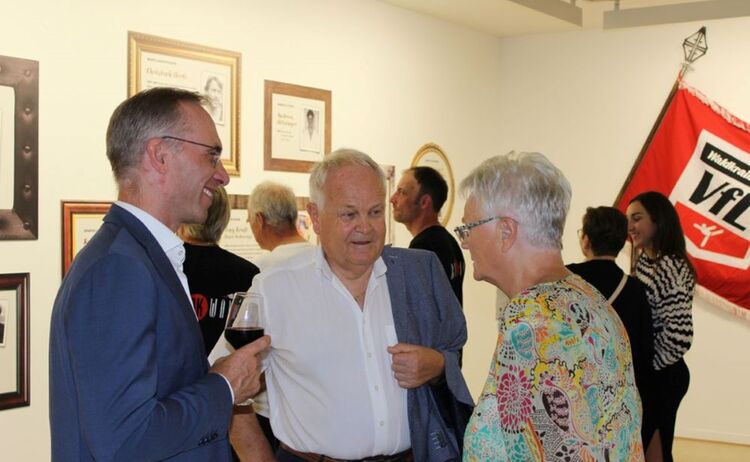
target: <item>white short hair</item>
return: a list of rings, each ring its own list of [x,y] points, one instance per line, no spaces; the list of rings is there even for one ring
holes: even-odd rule
[[[317,163],[311,172],[309,180],[310,200],[317,205],[319,209],[323,209],[325,199],[324,188],[328,173],[346,166],[357,165],[370,168],[376,175],[385,189],[385,174],[379,165],[370,157],[366,154],[355,149],[341,148],[325,156],[323,161]]]
[[[533,246],[549,248],[562,248],[562,236],[572,194],[570,183],[559,169],[552,164],[542,153],[512,152],[505,155],[490,157],[473,170],[460,184],[460,190],[463,197],[467,198],[472,196],[476,199],[481,210],[489,216],[506,215],[511,217],[521,224],[527,241]]]

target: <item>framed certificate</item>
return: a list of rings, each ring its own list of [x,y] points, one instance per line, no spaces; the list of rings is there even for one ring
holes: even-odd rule
[[[438,171],[445,180],[448,186],[448,190],[447,199],[440,212],[439,220],[442,225],[446,226],[450,218],[454,201],[455,191],[454,179],[451,167],[447,157],[443,150],[437,144],[429,143],[422,146],[416,154],[411,164],[412,167],[419,166],[424,166],[431,167]]]
[[[28,406],[30,402],[29,381],[29,307],[30,273],[19,273],[17,274],[0,274],[0,410],[24,406]]]
[[[240,175],[239,128],[240,106],[240,77],[241,55],[236,52],[202,46],[135,32],[128,32],[129,59],[128,64],[128,94],[132,96],[142,90],[155,87],[173,87],[201,93],[208,99],[204,107],[214,120],[216,128],[223,145],[222,162],[229,175]]]
[[[62,202],[62,250],[62,274],[64,276],[76,255],[91,238],[101,226],[102,221],[112,204],[111,202]]]
[[[324,155],[331,150],[331,91],[265,80],[264,155],[264,170],[270,170],[300,172],[309,172],[315,162],[322,160]]]

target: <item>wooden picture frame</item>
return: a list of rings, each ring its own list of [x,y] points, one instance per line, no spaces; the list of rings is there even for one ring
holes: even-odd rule
[[[306,173],[331,150],[331,91],[266,80],[265,84],[264,137],[264,170],[299,172]]]
[[[431,143],[427,143],[419,149],[412,161],[411,167],[422,166],[431,167],[439,172],[446,182],[448,186],[448,192],[446,201],[441,210],[439,217],[439,221],[443,226],[447,226],[453,208],[455,193],[455,187],[453,173],[447,156],[442,149],[437,144]]]
[[[0,240],[37,240],[39,231],[38,214],[39,187],[38,172],[39,159],[38,151],[39,62],[30,60],[4,56],[0,56],[0,86],[10,89],[8,100],[14,101],[5,103],[6,98],[0,98],[0,188],[7,188],[10,183],[12,189],[7,190],[8,196],[12,196],[12,207],[0,210]],[[14,169],[5,168],[11,161]],[[6,179],[4,172],[8,172]]]
[[[112,202],[80,202],[64,201],[61,204],[62,220],[62,276],[66,274],[76,255],[81,249],[96,232],[102,224],[102,219],[110,209]]]
[[[30,273],[16,273],[14,274],[0,274],[0,410],[26,406],[30,406],[29,367],[29,321]]]
[[[240,176],[240,87],[241,53],[194,44],[130,31],[128,35],[128,95],[131,96],[145,89],[164,86],[184,89],[200,93],[208,98],[208,103],[205,108],[213,118],[218,133],[223,145],[222,162],[229,175]]]

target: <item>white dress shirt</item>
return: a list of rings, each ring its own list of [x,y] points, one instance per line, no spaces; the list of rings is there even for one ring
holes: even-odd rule
[[[315,247],[282,262],[255,277],[251,290],[264,296],[265,329],[272,339],[271,349],[265,361],[267,387],[271,413],[270,418],[273,432],[280,440],[299,451],[316,453],[343,459],[359,459],[382,454],[393,454],[411,448],[407,410],[407,391],[398,386],[391,369],[391,357],[386,348],[397,343],[384,262],[379,257],[374,266],[367,288],[364,309],[360,307],[329,266],[320,247]]]
[[[185,251],[183,242],[176,234],[160,221],[145,211],[131,204],[117,200],[115,204],[126,210],[135,216],[148,229],[167,256],[175,271],[182,285],[191,306],[193,306],[188,284],[187,278],[183,271],[183,265],[185,258]],[[194,315],[196,311],[192,310]]]

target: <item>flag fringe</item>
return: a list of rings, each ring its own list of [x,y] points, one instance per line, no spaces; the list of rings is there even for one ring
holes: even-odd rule
[[[684,89],[723,118],[732,125],[750,134],[750,124],[735,116],[728,110],[712,100],[695,88],[688,85],[683,80],[679,80],[679,88]]]
[[[695,291],[697,295],[711,304],[729,313],[748,321],[750,321],[750,310],[741,307],[729,301],[704,287],[700,285],[697,285]]]

